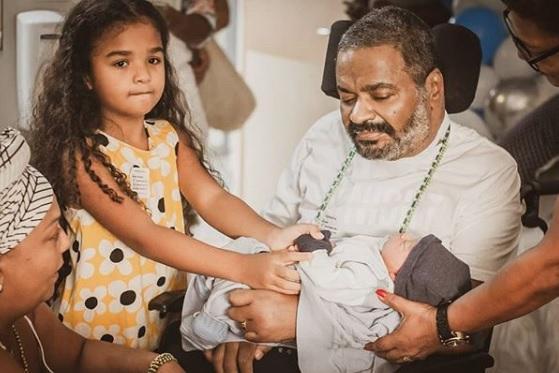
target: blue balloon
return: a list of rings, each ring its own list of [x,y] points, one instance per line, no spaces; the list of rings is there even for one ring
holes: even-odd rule
[[[482,51],[482,61],[484,64],[491,65],[495,54],[498,48],[508,35],[504,22],[499,14],[492,10],[485,7],[477,6],[466,8],[455,17],[455,23],[466,27],[473,31],[480,39]]]

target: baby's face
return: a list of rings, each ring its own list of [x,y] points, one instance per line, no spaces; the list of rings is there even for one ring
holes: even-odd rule
[[[405,234],[396,234],[391,236],[385,243],[381,251],[381,254],[391,277],[394,281],[396,275],[407,258],[409,254],[417,242],[414,238],[404,233]]]

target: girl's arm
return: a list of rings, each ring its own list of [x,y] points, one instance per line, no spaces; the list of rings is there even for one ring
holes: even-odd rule
[[[244,202],[221,187],[200,163],[194,151],[186,145],[188,141],[184,135],[179,135],[180,139],[177,163],[179,178],[180,190],[184,196],[205,221],[224,234],[231,237],[247,236],[252,237],[265,244],[272,249],[282,249],[292,244],[297,237],[304,233],[310,233],[321,240],[322,236],[317,227],[313,225],[303,224],[284,229],[280,229],[260,216]]]
[[[116,191],[124,200],[120,203],[113,201],[88,175],[81,160],[77,159],[76,176],[81,199],[81,206],[86,210],[104,227],[128,246],[140,254],[151,259],[184,271],[222,278],[246,284],[254,288],[264,288],[290,294],[299,292],[300,286],[297,282],[298,276],[296,271],[285,266],[307,259],[305,253],[283,251],[270,254],[245,255],[219,249],[201,242],[171,229],[155,224],[139,204],[124,194],[110,175],[108,170],[97,161],[93,159],[91,168],[98,175],[102,182]]]
[[[41,304],[35,310],[31,317],[44,349],[47,363],[54,372],[77,372],[84,373],[88,372],[145,373],[157,354],[145,350],[128,348],[107,342],[88,340],[63,325],[45,304]],[[163,365],[157,372],[184,372],[176,362],[171,362]]]

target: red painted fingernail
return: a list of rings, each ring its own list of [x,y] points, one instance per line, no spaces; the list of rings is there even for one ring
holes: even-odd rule
[[[378,289],[375,292],[380,298],[384,298],[387,294],[388,293],[384,290],[382,289]]]

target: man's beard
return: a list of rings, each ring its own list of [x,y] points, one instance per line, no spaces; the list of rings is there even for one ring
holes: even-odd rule
[[[402,131],[401,135],[397,134],[393,126],[383,120],[380,122],[369,121],[359,124],[351,122],[346,128],[348,133],[356,147],[357,152],[364,158],[370,159],[396,160],[415,152],[423,143],[429,135],[430,131],[430,124],[429,115],[427,109],[427,92],[420,91],[418,104]],[[378,141],[356,140],[359,133],[366,131],[387,134],[391,138],[390,142],[381,147],[377,145]]]

